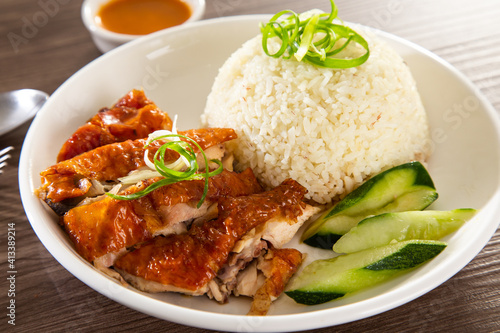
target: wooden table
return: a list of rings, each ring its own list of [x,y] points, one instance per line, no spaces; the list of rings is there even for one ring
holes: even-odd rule
[[[86,286],[70,274],[49,254],[33,232],[23,210],[18,191],[17,166],[22,143],[29,123],[0,137],[0,148],[12,144],[15,148],[8,166],[0,177],[0,284],[1,332],[8,330],[23,332],[106,331],[209,332],[160,320],[127,308],[110,300]],[[500,5],[499,0],[424,0],[416,1],[394,0],[336,0],[343,20],[372,26],[400,36],[421,45],[442,57],[456,67],[478,86],[495,107],[500,112]],[[100,55],[80,19],[80,0],[1,0],[0,5],[0,91],[22,88],[35,88],[51,93],[73,73]],[[377,316],[331,328],[318,329],[314,332],[338,331],[343,332],[401,331],[410,332],[500,332],[500,232],[498,231],[478,256],[450,280],[423,296],[405,305]],[[327,0],[207,0],[206,18],[243,14],[272,13],[288,8],[300,12],[313,8],[330,9]],[[17,273],[15,286],[16,326],[9,326],[6,308],[9,304],[7,272],[7,223],[15,224],[16,238],[16,263]]]

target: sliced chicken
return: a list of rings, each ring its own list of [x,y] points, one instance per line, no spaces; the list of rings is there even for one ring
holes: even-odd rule
[[[229,256],[228,262],[221,268],[216,277],[210,285],[210,289],[209,296],[214,298],[218,301],[223,303],[227,301],[228,297],[232,294],[239,295],[252,296],[256,293],[256,288],[252,289],[247,285],[242,287],[241,283],[245,284],[249,281],[245,279],[241,282],[242,278],[240,274],[244,269],[249,273],[246,269],[247,265],[257,259],[267,254],[270,249],[279,249],[291,240],[297,232],[300,227],[312,216],[320,212],[320,208],[305,204],[301,215],[297,217],[296,221],[291,221],[285,217],[281,216],[275,217],[264,223],[259,225],[244,235],[235,245]],[[242,288],[248,291],[242,291]]]
[[[258,288],[253,295],[253,300],[248,315],[258,315],[262,316],[267,314],[273,301],[277,299],[283,292],[289,280],[297,270],[302,262],[303,258],[302,253],[295,249],[277,249],[271,248],[265,255],[259,258],[257,269],[261,271],[265,277],[264,281]]]
[[[224,198],[219,201],[219,213],[217,219],[199,225],[195,225],[185,234],[174,234],[164,237],[156,237],[151,241],[139,246],[134,250],[121,257],[115,262],[114,267],[124,278],[129,283],[140,290],[152,292],[171,291],[181,292],[192,295],[201,295],[209,292],[214,280],[223,267],[229,262],[232,251],[245,234],[270,221],[280,221],[292,225],[301,219],[307,206],[302,200],[306,192],[305,188],[293,180],[286,180],[279,186],[269,191],[244,197],[230,198]],[[255,256],[251,253],[250,258]],[[263,247],[267,246],[265,241]]]
[[[65,229],[80,255],[97,266],[106,267],[111,266],[117,257],[125,253],[127,248],[149,240],[156,236],[187,231],[187,224],[180,222],[187,222],[205,215],[215,210],[211,208],[221,198],[228,196],[236,197],[257,193],[263,191],[250,168],[241,173],[237,173],[224,170],[221,174],[209,178],[208,185],[208,192],[201,208],[196,207],[203,195],[205,180],[197,180],[183,181],[158,188],[147,195],[135,200],[116,200],[106,196],[103,200],[73,208],[66,213],[62,220]],[[126,190],[125,194],[141,190],[156,180],[150,179]]]
[[[118,101],[110,108],[103,108],[85,124],[78,129],[63,145],[57,157],[57,162],[64,161],[80,154],[108,144],[147,137],[149,133],[159,130],[172,130],[172,121],[167,114],[161,110],[151,101],[147,98],[142,90],[132,90]]]
[[[132,171],[145,166],[144,157],[146,139],[137,139],[106,145],[81,154],[70,159],[58,163],[50,167],[41,173],[42,186],[37,191],[38,196],[50,205],[69,199],[78,198],[87,195],[94,185],[92,181],[107,182],[116,180],[127,175]],[[204,151],[208,158],[212,158],[212,152],[215,158],[220,157],[222,149],[220,145],[237,137],[233,129],[215,128],[212,129],[203,129],[180,132],[178,133],[194,139]],[[149,149],[150,159],[152,159],[157,149],[165,142],[158,140],[151,143]],[[165,160],[174,162],[178,157],[178,153],[167,149]],[[193,147],[194,152],[198,152],[197,148]]]

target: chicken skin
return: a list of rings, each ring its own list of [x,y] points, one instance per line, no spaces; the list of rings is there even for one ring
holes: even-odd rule
[[[102,146],[51,166],[41,173],[42,186],[37,191],[39,197],[43,200],[55,203],[68,199],[80,197],[86,195],[94,185],[92,181],[104,182],[109,181],[116,181],[117,178],[126,176],[129,172],[145,166],[144,158],[146,139],[136,139]],[[212,158],[209,148],[214,148],[216,154],[215,158],[220,158],[224,151],[218,146],[225,142],[236,138],[235,130],[220,128],[192,130],[179,133],[195,140],[205,152],[208,158]],[[160,140],[151,142],[149,149],[150,159],[152,159],[157,149],[166,142]],[[178,158],[178,152],[167,150],[165,159],[172,162]],[[193,147],[194,152],[198,152],[197,147]]]
[[[153,292],[166,291],[174,291],[186,293],[192,295],[201,295],[208,292],[210,283],[227,262],[233,249],[239,240],[247,233],[260,225],[276,220],[280,220],[284,223],[295,224],[303,215],[307,205],[302,200],[307,190],[294,180],[287,180],[272,190],[243,197],[229,198],[222,198],[219,202],[219,211],[218,218],[199,225],[195,225],[185,234],[172,234],[165,237],[157,237],[150,241],[139,246],[134,250],[121,257],[115,262],[114,267],[129,283],[140,290]]]
[[[186,231],[187,225],[178,226],[182,222],[188,222],[196,218],[203,217],[220,198],[230,196],[235,197],[257,193],[263,191],[250,168],[241,173],[237,173],[224,170],[221,174],[208,178],[208,192],[202,206],[197,208],[197,203],[202,197],[205,185],[204,180],[196,180],[182,181],[158,188],[147,195],[135,200],[118,200],[107,197],[102,200],[86,205],[76,207],[68,211],[62,219],[65,229],[79,254],[90,262],[100,259],[100,265],[106,267],[111,266],[115,258],[122,253],[129,247],[149,240],[158,235],[164,235]],[[142,190],[157,179],[149,179],[126,190],[126,194]]]
[[[85,124],[80,127],[63,145],[57,157],[57,162],[63,161],[74,157],[83,153],[108,144],[147,137],[149,133],[159,130],[171,130],[173,124],[168,114],[159,109],[151,100],[147,99],[142,90],[131,90],[110,108],[103,108]]]
[[[292,248],[280,249],[271,248],[265,255],[260,258],[258,266],[265,276],[265,282],[254,292],[253,299],[248,315],[262,316],[267,314],[273,301],[279,297],[283,292],[288,281],[298,269],[303,259],[302,253],[297,250]]]

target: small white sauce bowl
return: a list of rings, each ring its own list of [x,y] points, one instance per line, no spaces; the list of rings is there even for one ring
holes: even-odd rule
[[[112,0],[84,0],[82,5],[81,14],[84,25],[89,31],[96,46],[103,54],[123,44],[138,38],[143,35],[137,35],[123,34],[110,31],[106,29],[96,22],[96,17],[98,12],[102,5],[105,4]],[[205,0],[182,0],[185,2],[191,7],[192,13],[189,19],[182,23],[181,25],[201,19],[205,11]]]

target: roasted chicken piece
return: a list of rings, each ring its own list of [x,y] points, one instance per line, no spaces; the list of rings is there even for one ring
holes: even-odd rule
[[[205,180],[195,180],[183,181],[158,188],[145,196],[134,200],[118,200],[108,197],[93,203],[76,207],[68,211],[62,219],[65,229],[79,254],[90,262],[95,262],[98,267],[108,267],[112,265],[116,257],[125,252],[127,248],[142,242],[149,240],[158,235],[185,232],[188,226],[184,222],[205,216],[210,212],[215,212],[211,217],[217,217],[216,203],[220,198],[228,196],[241,196],[261,192],[262,190],[250,168],[241,173],[237,173],[224,170],[221,174],[209,178],[207,195],[201,207],[196,207],[203,194]],[[138,185],[126,190],[126,194],[141,190],[156,180],[151,179],[142,182]]]
[[[211,291],[211,283],[225,265],[229,263],[230,255],[244,235],[264,224],[279,221],[292,225],[309,217],[304,215],[311,211],[302,200],[306,192],[305,188],[293,180],[286,180],[279,186],[269,191],[243,197],[229,198],[222,198],[219,202],[219,211],[218,218],[199,225],[195,225],[185,234],[172,234],[165,237],[157,237],[146,243],[139,245],[132,251],[125,254],[115,262],[114,267],[130,284],[143,291],[155,292],[170,291],[180,292],[192,295],[201,295]],[[267,292],[272,298],[276,295]],[[288,280],[283,275],[283,281]]]
[[[262,272],[265,277],[263,284],[254,292],[250,312],[249,310],[248,315],[266,315],[268,312],[273,301],[279,297],[283,292],[289,280],[297,270],[302,262],[303,258],[302,253],[295,249],[276,249],[272,248],[263,256],[259,257],[257,268]]]
[[[321,208],[309,205],[305,205],[302,213],[293,224],[286,216],[274,218],[264,223],[259,225],[248,232],[237,242],[229,255],[228,261],[219,271],[216,277],[210,282],[208,296],[222,303],[226,302],[231,293],[237,296],[241,295],[254,297],[258,289],[264,282],[264,277],[268,275],[262,268],[260,263],[263,257],[270,258],[269,252],[280,249],[294,237],[300,227],[313,215],[319,213]]]
[[[172,121],[167,114],[161,110],[151,101],[147,98],[142,90],[132,90],[118,101],[115,105],[110,108],[103,108],[85,124],[79,128],[63,145],[57,157],[57,162],[63,161],[74,157],[83,153],[108,144],[147,137],[149,133],[159,130],[172,130]]]
[[[81,154],[70,159],[58,163],[50,167],[41,173],[42,186],[37,191],[37,195],[59,213],[63,213],[67,210],[64,206],[60,209],[54,204],[68,199],[77,198],[79,202],[84,195],[93,195],[92,188],[96,186],[96,182],[115,182],[117,178],[126,176],[129,172],[145,166],[144,157],[146,139],[128,140],[123,142],[106,145]],[[212,129],[202,129],[179,132],[179,134],[189,137],[196,141],[204,151],[209,159],[221,159],[224,152],[223,143],[237,137],[233,129],[214,128]],[[149,148],[150,160],[156,151],[165,141],[152,141]],[[174,161],[179,155],[176,151],[167,150],[166,161]],[[76,204],[70,201],[67,206],[71,207]],[[198,152],[197,148],[193,146],[193,151]]]

